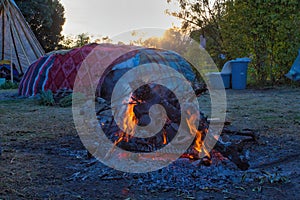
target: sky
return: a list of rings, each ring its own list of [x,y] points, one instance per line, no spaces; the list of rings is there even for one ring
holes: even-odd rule
[[[77,35],[81,33],[87,33],[96,37],[108,36],[112,38],[125,32],[129,32],[133,30],[138,30],[146,28],[154,28],[166,30],[174,25],[179,27],[181,22],[174,17],[165,14],[165,9],[175,10],[179,8],[174,4],[168,4],[166,0],[60,0],[65,9],[66,22],[63,28],[63,35]]]

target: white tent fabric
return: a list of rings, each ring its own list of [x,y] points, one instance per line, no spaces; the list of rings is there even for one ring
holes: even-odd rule
[[[31,63],[32,63],[40,57],[45,54],[43,49],[33,33],[21,12],[13,0],[0,0],[0,59],[10,61],[15,64],[20,73],[25,73]]]

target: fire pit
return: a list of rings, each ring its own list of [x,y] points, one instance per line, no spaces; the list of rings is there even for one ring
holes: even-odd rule
[[[124,116],[124,122],[126,122],[126,131],[121,130],[113,117],[110,105],[109,98],[105,99],[97,96],[96,109],[97,117],[102,128],[107,137],[118,147],[126,151],[137,152],[152,152],[160,149],[166,146],[174,137],[178,131],[180,120],[180,105],[175,95],[165,87],[157,84],[145,84],[137,90],[133,92],[128,102],[124,102],[126,109]],[[243,142],[256,141],[257,137],[256,133],[251,130],[238,131],[229,126],[225,127],[223,131],[224,136],[226,133],[227,142],[223,142],[221,137],[217,143],[212,154],[210,151],[200,152],[202,148],[205,137],[209,130],[209,121],[201,111],[198,116],[193,116],[187,120],[187,124],[193,124],[193,120],[200,119],[199,125],[197,129],[193,128],[193,125],[189,126],[189,131],[196,136],[192,144],[188,149],[181,157],[190,159],[191,160],[199,160],[201,153],[205,153],[206,156],[200,160],[199,164],[210,165],[212,161],[212,155],[218,160],[227,159],[231,160],[238,167],[243,170],[247,170],[249,166],[247,156],[243,154]],[[130,133],[138,126],[146,126],[150,123],[149,110],[152,106],[158,104],[163,106],[166,111],[166,115],[167,119],[161,131],[149,138],[143,138],[135,137]],[[197,94],[199,96],[206,91],[205,84],[202,84],[201,90],[198,83],[198,89],[194,88],[195,91],[202,91]],[[235,141],[231,141],[228,138],[228,134],[238,136]],[[166,152],[167,154],[178,153],[175,147],[170,152]],[[185,143],[185,138],[181,138],[181,143]],[[160,107],[157,107],[157,112],[159,112]],[[104,84],[102,87],[106,87]]]

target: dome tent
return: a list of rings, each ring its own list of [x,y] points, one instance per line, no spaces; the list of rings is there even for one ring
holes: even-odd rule
[[[32,63],[26,72],[21,81],[19,87],[19,94],[23,96],[33,96],[37,94],[42,91],[50,90],[55,93],[57,90],[66,88],[69,89],[73,89],[74,81],[76,77],[77,71],[85,58],[92,50],[96,45],[92,44],[93,45],[87,45],[83,47],[70,50],[71,51],[58,51],[47,54],[39,58],[36,62]]]
[[[82,63],[95,47],[99,50],[104,52],[108,57],[121,49],[126,49],[128,53],[125,54],[114,60],[106,70],[105,78],[100,81],[104,81],[107,87],[103,89],[107,92],[112,91],[111,88],[124,73],[130,69],[139,65],[145,64],[153,62],[169,66],[185,76],[187,80],[192,83],[196,81],[196,76],[191,65],[182,57],[178,54],[172,51],[158,49],[124,45],[102,44],[91,44],[65,52],[55,52],[42,57],[31,65],[21,81],[19,88],[19,94],[23,96],[32,96],[37,94],[41,91],[45,91],[50,90],[54,93],[60,89],[73,89],[74,84],[77,73]]]

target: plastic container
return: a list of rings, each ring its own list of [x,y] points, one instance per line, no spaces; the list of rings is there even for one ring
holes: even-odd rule
[[[230,80],[231,74],[229,73],[213,72],[209,73],[206,74],[206,75],[208,78],[210,87],[212,87],[214,89],[225,89],[230,88]]]
[[[246,89],[247,81],[247,73],[249,61],[243,60],[233,60],[229,63],[231,64],[232,74],[232,89],[243,90],[241,89]]]
[[[0,85],[4,84],[6,81],[6,79],[4,78],[0,78]]]
[[[226,89],[230,88],[231,78],[231,73],[221,73],[221,76],[224,84],[224,88]]]

